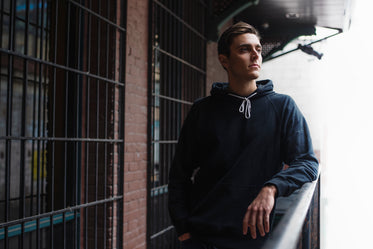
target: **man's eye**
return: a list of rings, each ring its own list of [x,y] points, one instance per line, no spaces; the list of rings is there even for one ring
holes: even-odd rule
[[[241,52],[245,52],[249,50],[245,47],[244,47],[240,48],[240,50]]]

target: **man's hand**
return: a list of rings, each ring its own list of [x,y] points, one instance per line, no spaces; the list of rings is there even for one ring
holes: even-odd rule
[[[186,233],[182,234],[182,235],[178,237],[179,241],[183,241],[187,240],[191,238],[191,234],[189,233]]]
[[[248,231],[248,226],[250,229],[251,237],[256,240],[256,226],[261,236],[265,236],[265,233],[268,233],[270,229],[270,214],[274,206],[276,193],[277,191],[276,186],[270,185],[262,188],[258,195],[254,200],[248,207],[243,220],[243,234],[246,235]]]

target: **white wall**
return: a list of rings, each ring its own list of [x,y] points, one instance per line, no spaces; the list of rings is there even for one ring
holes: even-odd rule
[[[316,148],[320,146],[322,163],[321,216],[322,229],[321,234],[321,249],[373,248],[371,239],[373,232],[373,200],[372,196],[373,154],[373,94],[372,63],[373,53],[371,25],[373,24],[373,2],[368,0],[358,0],[356,4],[350,31],[329,40],[320,47],[320,51],[325,54],[322,60],[313,59],[308,55],[297,52],[264,64],[261,78],[270,78],[274,80],[276,91],[290,94],[295,99],[308,121]]]
[[[325,97],[324,82],[319,72],[323,66],[322,61],[320,61],[315,57],[306,54],[300,51],[297,51],[267,62],[262,65],[262,70],[260,79],[271,79],[274,84],[274,89],[276,92],[290,95],[296,102],[306,119],[309,126],[313,142],[314,149],[320,152],[322,145],[324,113]]]

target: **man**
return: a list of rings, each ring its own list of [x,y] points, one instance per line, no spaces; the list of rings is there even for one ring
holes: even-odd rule
[[[317,179],[318,163],[313,151],[310,135],[305,119],[290,96],[274,93],[271,80],[257,81],[262,62],[260,38],[258,32],[251,26],[241,21],[226,30],[221,36],[218,43],[219,60],[228,75],[228,83],[215,83],[211,91],[211,95],[195,102],[184,123],[170,172],[169,183],[169,211],[183,248],[198,248],[237,249],[260,248],[268,235],[273,217],[276,196],[288,196],[305,183]],[[288,164],[289,169],[283,170],[283,164]]]

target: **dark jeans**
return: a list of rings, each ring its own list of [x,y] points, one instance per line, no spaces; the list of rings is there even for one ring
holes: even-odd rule
[[[212,245],[207,244],[196,239],[191,238],[187,240],[181,242],[181,249],[218,249],[218,248]]]

